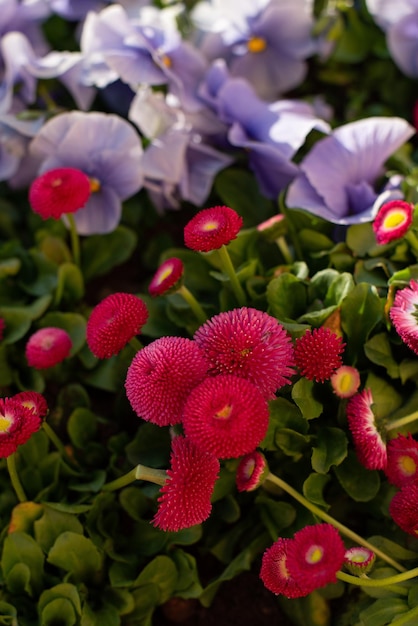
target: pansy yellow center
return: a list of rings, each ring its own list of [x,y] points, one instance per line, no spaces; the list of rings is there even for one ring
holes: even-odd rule
[[[0,433],[3,433],[8,431],[12,423],[12,419],[8,416],[0,415]]]
[[[165,67],[170,68],[172,64],[171,58],[167,55],[165,55],[165,54],[161,56],[161,61]]]
[[[217,229],[219,226],[218,222],[213,220],[212,221],[208,221],[203,224],[202,226],[202,230],[206,232],[212,231]]]
[[[248,50],[253,53],[258,53],[262,52],[266,49],[267,45],[266,41],[264,38],[255,36],[248,41],[247,46]]]
[[[227,419],[230,417],[232,410],[232,406],[229,404],[225,404],[223,407],[216,411],[215,416],[216,418],[221,419]]]
[[[398,227],[406,221],[407,217],[405,213],[402,209],[395,209],[387,214],[383,222],[384,228],[389,229],[393,229]]]
[[[400,469],[404,475],[409,476],[413,475],[415,473],[416,469],[416,464],[414,460],[410,456],[406,455],[399,457],[398,464]]]
[[[310,564],[315,564],[321,561],[321,560],[323,556],[323,549],[321,546],[313,545],[308,551],[306,555],[306,561]]]
[[[91,177],[89,180],[90,180],[90,189],[91,193],[94,193],[99,191],[101,187],[99,180]]]

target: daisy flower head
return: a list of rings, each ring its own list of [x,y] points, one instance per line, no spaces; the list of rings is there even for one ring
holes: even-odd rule
[[[167,472],[168,477],[160,492],[158,511],[154,517],[153,524],[162,530],[175,532],[201,523],[209,517],[212,508],[211,498],[215,483],[219,475],[220,464],[217,458],[207,451],[197,446],[188,439],[181,436],[177,436],[172,440],[171,467]]]
[[[247,491],[253,491],[261,485],[268,471],[268,467],[266,459],[264,455],[256,450],[243,456],[239,463],[236,472],[236,484],[238,491],[242,492]]]
[[[48,412],[48,406],[46,401],[43,395],[37,392],[33,391],[26,391],[17,393],[13,396],[13,400],[21,404],[22,406],[31,410],[35,413],[35,415],[41,419],[45,418]]]
[[[375,234],[377,243],[380,245],[389,243],[394,240],[401,238],[407,231],[411,225],[413,220],[413,204],[399,200],[393,200],[382,205],[377,214],[373,223],[373,230]]]
[[[40,215],[44,219],[52,218],[57,220],[64,214],[73,213],[84,206],[89,198],[91,191],[91,185],[89,177],[80,170],[73,168],[66,168],[62,167],[48,171],[36,178],[31,185],[29,191],[29,202],[33,211]]]
[[[119,353],[132,338],[140,333],[148,318],[148,309],[142,299],[130,293],[119,292],[109,295],[93,308],[87,323],[86,334],[87,343],[92,353],[97,357],[103,359],[108,358]]]
[[[324,327],[308,330],[300,337],[295,341],[295,360],[301,375],[306,378],[321,383],[329,379],[332,375],[342,364],[341,354],[343,353],[345,345],[342,338],[328,328]]]
[[[29,339],[25,347],[26,358],[29,366],[38,369],[43,369],[53,367],[61,362],[69,356],[72,346],[72,342],[68,333],[63,329],[55,327],[46,327],[35,332]]]
[[[289,598],[297,598],[306,595],[303,590],[299,586],[296,580],[292,577],[287,568],[287,549],[292,540],[288,538],[279,538],[276,542],[265,551],[262,558],[262,563],[260,573],[260,578],[267,589],[277,595],[281,594]]]
[[[331,385],[334,393],[340,398],[349,398],[357,392],[360,385],[360,374],[356,367],[346,365],[342,365],[336,369],[330,378]]]
[[[243,222],[242,217],[233,209],[226,206],[216,206],[216,207],[204,209],[198,212],[186,225],[184,229],[184,241],[186,246],[193,250],[203,252],[209,252],[220,248],[224,245],[228,244],[237,237],[238,233],[242,226]]]
[[[0,342],[3,338],[4,330],[6,325],[4,319],[2,318],[0,318]]]
[[[418,355],[418,281],[412,280],[407,287],[397,291],[394,301],[389,313],[392,322],[397,332],[409,348]]]
[[[325,586],[330,583],[337,582],[336,574],[344,564],[345,546],[337,530],[331,524],[323,523],[305,527],[296,533],[288,546],[286,563],[289,573],[306,595],[317,589]]]
[[[186,436],[196,443],[220,458],[237,458],[253,451],[260,443],[267,432],[269,417],[269,411],[267,402],[255,385],[249,381],[232,375],[221,375],[206,378],[192,390],[184,406],[183,419],[183,425]]]
[[[32,409],[25,406],[18,400],[13,397],[11,398],[0,398],[0,457],[5,458],[11,455],[17,450],[18,446],[23,444],[30,438],[32,434],[38,431],[41,425],[41,417],[35,413]]]
[[[357,393],[348,400],[346,410],[349,429],[350,429],[358,458],[361,464],[367,469],[385,470],[387,463],[387,453],[386,442],[379,430],[372,408],[373,402],[373,398],[371,390],[367,388]]]
[[[387,445],[387,466],[383,469],[390,483],[400,488],[410,483],[418,481],[418,443],[409,432],[407,437],[401,434],[390,440]]]
[[[215,315],[199,328],[195,333],[194,338],[204,351],[209,361],[210,367],[209,371],[210,375],[230,374],[247,379],[258,387],[265,398],[269,399],[273,398],[276,391],[285,385],[290,383],[290,377],[295,373],[293,368],[294,364],[293,346],[290,336],[281,324],[275,318],[264,312],[253,308],[243,307]]]
[[[148,288],[150,295],[154,297],[169,293],[177,288],[178,285],[183,276],[184,270],[183,262],[178,258],[172,257],[162,263],[154,275],[150,283]]]
[[[389,505],[389,513],[395,523],[405,532],[414,536],[418,536],[418,483],[414,482],[407,484],[394,495]]]
[[[376,557],[374,552],[362,546],[356,546],[346,550],[344,557],[344,566],[352,575],[360,576],[368,574],[373,567]]]
[[[145,420],[160,426],[174,425],[182,421],[184,405],[193,389],[205,378],[207,371],[207,362],[199,346],[191,339],[173,336],[159,338],[137,352],[128,369],[125,385],[127,396],[134,412]]]

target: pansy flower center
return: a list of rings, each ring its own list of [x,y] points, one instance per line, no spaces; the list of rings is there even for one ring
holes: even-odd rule
[[[91,193],[95,193],[99,191],[101,187],[101,185],[98,179],[93,177],[91,177],[89,178],[90,184],[90,189]]]
[[[247,45],[248,51],[254,53],[258,53],[262,52],[266,49],[267,45],[266,41],[263,37],[254,36],[248,41]]]

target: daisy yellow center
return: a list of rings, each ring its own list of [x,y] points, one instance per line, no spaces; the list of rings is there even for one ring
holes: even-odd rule
[[[90,178],[90,189],[91,193],[94,193],[99,191],[101,187],[99,180],[95,178]]]
[[[61,178],[56,178],[51,181],[51,186],[53,187],[57,187],[61,186],[62,182],[63,182]]]
[[[396,228],[402,224],[406,221],[406,217],[405,212],[400,209],[396,209],[390,212],[385,218],[383,222],[383,226],[387,229],[391,229]]]
[[[266,49],[267,45],[266,41],[264,38],[255,36],[248,41],[247,46],[249,51],[253,53],[258,53],[262,52]]]
[[[12,422],[12,419],[6,416],[1,415],[0,418],[0,433],[3,433],[8,431]]]
[[[399,459],[399,467],[403,474],[407,476],[410,476],[414,474],[416,470],[416,464],[414,460],[409,456],[405,455],[406,456],[401,456]]]
[[[227,419],[230,417],[232,410],[232,406],[228,404],[226,404],[220,409],[216,411],[215,416],[216,418],[221,419]]]
[[[52,336],[46,336],[42,338],[41,344],[41,348],[45,350],[49,350],[53,345],[54,344],[54,340]]]
[[[167,279],[172,273],[172,267],[168,267],[161,271],[161,272],[159,276],[158,277],[158,282],[161,283]]]
[[[254,471],[255,467],[255,460],[253,459],[249,459],[246,464],[244,470],[244,474],[247,479],[250,479]]]
[[[355,563],[361,564],[367,561],[368,559],[368,555],[361,553],[357,553],[350,557],[350,560]]]
[[[323,549],[321,546],[313,545],[308,551],[306,557],[306,561],[310,564],[315,564],[321,561],[321,560],[323,556]]]
[[[340,391],[344,393],[350,391],[351,388],[353,383],[352,376],[349,374],[343,374],[343,375],[340,379],[339,383]]]
[[[219,225],[218,222],[213,220],[214,221],[209,221],[205,222],[202,226],[202,230],[206,232],[209,232],[217,229]]]

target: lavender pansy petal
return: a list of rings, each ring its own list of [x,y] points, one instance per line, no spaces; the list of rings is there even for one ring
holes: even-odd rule
[[[408,76],[414,78],[418,77],[418,9],[412,13],[406,16],[390,27],[387,32],[387,41],[389,50],[393,59],[400,69]]]
[[[74,216],[78,233],[82,235],[101,234],[112,232],[116,227],[120,221],[122,209],[120,198],[111,187],[103,187],[97,192],[92,194],[85,206],[76,212]]]
[[[301,172],[297,177],[290,185],[286,194],[286,204],[289,208],[302,209],[308,211],[308,212],[333,222],[335,221],[335,215],[326,206],[323,199],[312,186],[306,176]]]
[[[51,8],[54,12],[67,19],[72,20],[80,20],[84,18],[89,11],[98,11],[105,6],[106,2],[98,0],[49,0]]]
[[[145,177],[153,179],[170,181],[177,184],[180,180],[184,167],[185,155],[189,138],[187,134],[181,132],[169,131],[151,142],[144,151],[143,161],[142,165]]]
[[[210,146],[200,143],[190,143],[189,148],[186,154],[186,167],[180,182],[180,191],[183,198],[193,203],[197,206],[201,206],[207,198],[212,187],[214,178],[218,172],[231,164],[233,159],[227,155],[219,152]]]

